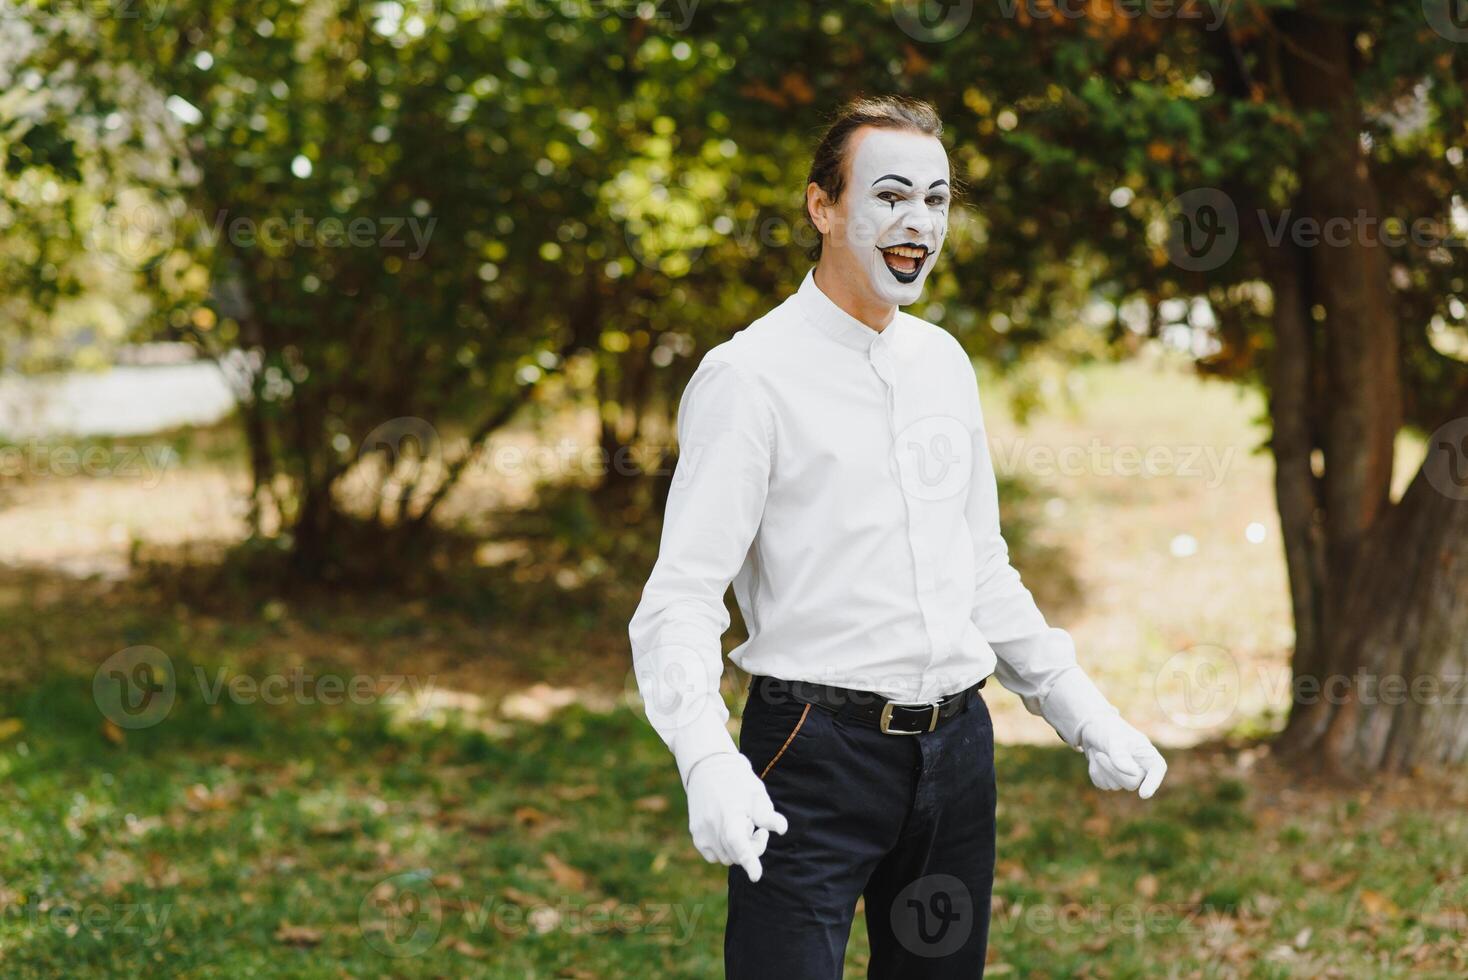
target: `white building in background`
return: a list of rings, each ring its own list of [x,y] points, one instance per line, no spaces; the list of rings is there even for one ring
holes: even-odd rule
[[[225,374],[215,362],[197,359],[193,350],[185,344],[156,343],[131,346],[119,351],[116,365],[99,371],[76,371],[45,375],[22,375],[10,372],[0,373],[0,440],[146,434],[184,426],[210,425],[223,419],[235,409],[236,398]]]

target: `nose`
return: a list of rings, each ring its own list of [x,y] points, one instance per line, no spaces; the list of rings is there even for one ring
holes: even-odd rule
[[[915,202],[909,205],[904,216],[904,226],[907,232],[916,240],[932,234],[935,227],[933,217],[928,208],[923,202]]]

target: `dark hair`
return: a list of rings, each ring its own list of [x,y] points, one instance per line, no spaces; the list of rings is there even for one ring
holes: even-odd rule
[[[806,187],[811,183],[817,184],[832,203],[837,202],[845,187],[848,149],[852,135],[860,128],[906,129],[937,138],[943,135],[942,122],[934,108],[924,101],[898,96],[856,98],[843,106],[823,134],[814,153]],[[807,205],[805,210],[806,220],[816,232],[816,242],[806,253],[812,261],[819,261],[822,251],[822,238]]]

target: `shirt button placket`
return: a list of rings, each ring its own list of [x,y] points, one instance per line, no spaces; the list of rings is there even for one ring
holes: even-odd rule
[[[903,448],[897,444],[901,433],[897,378],[890,351],[886,345],[886,338],[880,335],[869,349],[869,358],[878,376],[884,382],[891,444],[889,467],[898,483],[904,506],[904,523],[914,574],[915,598],[928,647],[928,667],[933,663],[936,653],[927,600],[936,586],[930,563],[925,562],[916,526],[914,504],[907,491],[901,470],[900,455]]]

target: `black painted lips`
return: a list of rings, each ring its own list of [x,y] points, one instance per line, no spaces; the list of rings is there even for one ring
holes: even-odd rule
[[[927,247],[913,243],[903,243],[901,244],[879,249],[883,254],[884,262],[895,279],[904,284],[910,284],[916,281],[931,253]],[[921,249],[924,254],[920,259],[912,260],[904,256],[889,256],[885,248],[895,248],[898,247]],[[907,274],[894,267],[889,259],[894,258],[916,262],[912,272]]]

